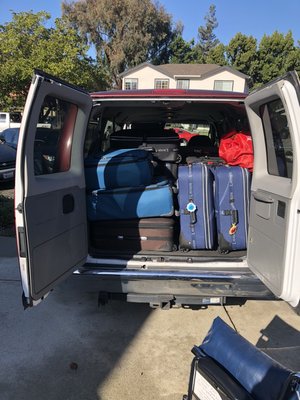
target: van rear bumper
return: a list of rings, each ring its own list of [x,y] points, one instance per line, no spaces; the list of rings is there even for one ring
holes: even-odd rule
[[[74,272],[74,276],[81,276],[92,279],[99,290],[108,293],[119,293],[144,296],[167,296],[175,298],[179,296],[195,298],[199,297],[239,297],[257,299],[274,299],[274,295],[269,290],[248,268],[244,268],[232,270],[208,271],[210,270],[192,271],[152,270],[118,269],[90,265],[86,264],[83,268],[79,269]]]

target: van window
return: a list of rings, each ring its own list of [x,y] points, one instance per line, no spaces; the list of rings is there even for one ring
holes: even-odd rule
[[[21,118],[22,120],[21,113],[16,112],[14,113],[10,113],[10,122],[15,123],[21,123]]]
[[[46,96],[40,111],[35,137],[34,148],[34,169],[35,175],[40,175],[64,172],[70,170],[71,160],[71,154],[73,133],[77,114],[77,106],[64,100],[50,96]]]
[[[271,175],[280,176],[288,178],[292,178],[293,154],[293,150],[290,132],[284,107],[280,98],[262,105],[260,111],[263,122],[267,154],[268,172]]]

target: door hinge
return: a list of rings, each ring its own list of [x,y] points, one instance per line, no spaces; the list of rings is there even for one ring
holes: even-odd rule
[[[16,210],[20,213],[23,213],[23,206],[20,202],[17,207],[16,206]]]

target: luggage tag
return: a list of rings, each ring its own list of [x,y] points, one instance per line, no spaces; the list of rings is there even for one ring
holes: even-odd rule
[[[238,210],[224,210],[222,214],[225,216],[232,216],[232,222],[228,232],[230,236],[234,235],[237,231],[238,227]]]
[[[196,214],[197,206],[192,202],[194,201],[190,200],[186,207],[186,210],[189,215],[190,213],[191,223],[191,224],[195,224],[197,220],[196,218]]]
[[[231,236],[235,234],[238,228],[237,226],[238,222],[238,211],[236,210],[232,210],[231,214],[232,216],[232,222],[231,226],[229,230],[229,235],[231,235]]]

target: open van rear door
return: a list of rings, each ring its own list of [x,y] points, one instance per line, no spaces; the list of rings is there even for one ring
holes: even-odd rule
[[[300,151],[300,84],[296,72],[291,72],[282,78],[272,82],[247,97],[246,102],[246,107],[253,137],[255,160],[251,196],[249,237],[248,242],[248,265],[275,295],[295,306],[299,303],[300,291]]]
[[[92,105],[92,101],[88,93],[40,71],[36,71],[28,94],[20,131],[17,153],[15,197],[15,214],[20,268],[23,288],[23,302],[25,307],[34,305],[48,293],[56,284],[85,262],[87,254],[87,225],[85,199],[85,182],[83,172],[83,147],[88,120]]]

